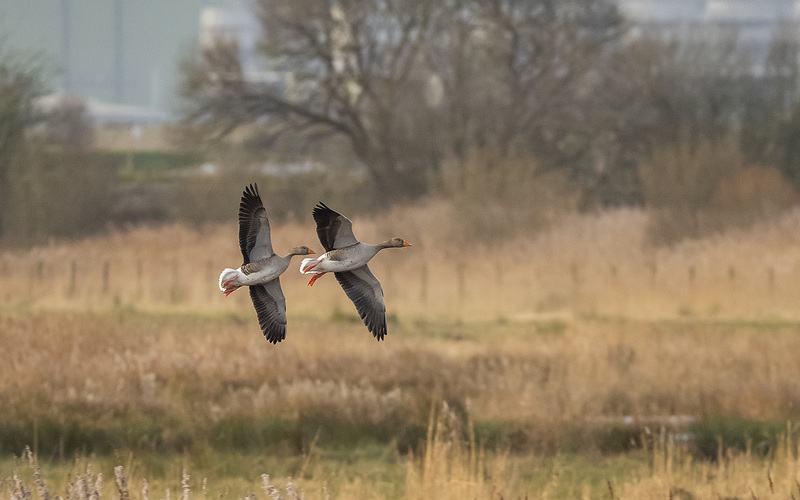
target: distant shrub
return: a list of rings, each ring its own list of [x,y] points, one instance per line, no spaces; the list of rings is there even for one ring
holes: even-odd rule
[[[708,459],[717,459],[721,450],[732,449],[743,451],[749,450],[761,456],[766,456],[775,451],[778,443],[787,434],[787,423],[777,421],[760,421],[733,416],[718,416],[699,421],[689,427],[689,431],[693,436],[693,448],[700,457]],[[795,440],[798,436],[798,429],[793,429],[791,437]]]
[[[66,101],[51,114],[40,130],[28,137],[6,167],[8,184],[0,201],[0,216],[5,244],[21,246],[44,242],[53,237],[71,237],[85,235],[105,228],[108,222],[111,203],[111,185],[113,176],[89,149],[91,142],[91,133],[82,103],[78,101]]]
[[[745,226],[770,218],[797,204],[800,199],[796,191],[776,167],[748,166],[736,145],[729,141],[702,143],[695,147],[668,148],[657,150],[649,161],[642,164],[640,170],[646,206],[651,210],[650,239],[657,244],[671,244],[686,238],[697,238],[732,228]]]
[[[533,157],[508,157],[488,149],[471,152],[464,161],[452,160],[443,166],[441,174],[441,192],[452,202],[460,232],[464,237],[486,241],[517,236],[522,230],[529,233],[543,227],[557,214],[576,211],[579,199],[579,191],[563,173],[542,168]]]

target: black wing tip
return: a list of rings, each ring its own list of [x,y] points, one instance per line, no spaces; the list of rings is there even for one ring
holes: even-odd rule
[[[324,203],[321,201],[312,209],[312,215],[317,216],[317,215],[334,213],[334,214],[338,213],[331,209]]]
[[[255,197],[260,197],[260,194],[258,188],[257,181],[256,183],[252,183],[247,186],[245,186],[243,193],[243,195]]]
[[[262,332],[264,336],[269,343],[276,344],[280,342],[285,339],[286,333],[286,326],[278,324],[262,324]]]
[[[378,318],[371,318],[365,313],[360,315],[362,320],[369,331],[377,341],[382,341],[388,333],[387,329],[385,316]]]
[[[257,183],[245,187],[241,198],[240,211],[243,210],[254,211],[259,208],[263,208],[263,203],[261,199],[257,184]]]
[[[371,332],[378,342],[384,340],[384,338],[388,333],[385,325],[380,325],[378,328],[374,329],[370,329]]]
[[[314,208],[312,212],[313,215],[324,214],[328,216],[334,215],[335,216],[340,216],[342,214],[332,209],[320,200]]]
[[[280,342],[285,338],[285,332],[281,333],[266,333],[265,331],[265,337],[268,342],[274,345],[278,345],[276,344]]]

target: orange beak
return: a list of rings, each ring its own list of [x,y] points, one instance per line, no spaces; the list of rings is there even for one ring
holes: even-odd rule
[[[310,254],[314,254],[315,253],[312,249],[308,249],[308,253]]]
[[[412,246],[411,243],[407,242],[408,241],[403,240],[403,246]]]

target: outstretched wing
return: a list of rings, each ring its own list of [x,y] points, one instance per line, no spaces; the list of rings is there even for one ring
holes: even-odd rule
[[[312,213],[317,226],[317,233],[320,241],[326,251],[346,247],[358,243],[352,231],[352,222],[346,217],[332,210],[320,201],[314,208]]]
[[[275,279],[262,285],[253,285],[249,286],[251,299],[255,308],[260,326],[265,336],[269,342],[276,344],[285,338],[286,326],[287,322],[286,317],[286,305],[285,298],[281,289],[279,279]]]
[[[260,260],[274,255],[271,243],[269,222],[256,185],[251,185],[245,188],[241,199],[239,211],[239,242],[244,264]]]
[[[385,314],[386,311],[383,292],[380,282],[371,272],[366,264],[351,271],[335,272],[334,275],[350,300],[354,303],[358,312],[368,329],[377,340],[382,340],[387,333]]]

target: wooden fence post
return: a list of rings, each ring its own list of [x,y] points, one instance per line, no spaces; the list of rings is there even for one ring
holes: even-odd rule
[[[505,312],[504,301],[505,296],[504,291],[504,280],[503,267],[502,263],[498,262],[495,267],[496,269],[496,282],[497,286],[496,299],[496,314],[498,318],[502,318]]]
[[[427,262],[423,260],[420,272],[420,302],[423,306],[427,306],[428,296],[428,269]]]
[[[110,273],[110,264],[108,260],[103,262],[102,275],[102,294],[107,295],[109,291]]]
[[[144,287],[143,282],[143,264],[141,258],[137,258],[136,267],[136,284],[135,297],[137,301],[141,300],[143,296],[143,291]]]
[[[571,306],[573,311],[578,312],[580,308],[581,296],[581,289],[580,291],[581,281],[580,272],[578,264],[575,262],[570,263],[570,272],[572,288],[572,302]]]
[[[171,265],[171,278],[170,295],[169,299],[172,304],[176,304],[179,300],[178,279],[178,262],[177,258],[173,258]]]
[[[74,298],[76,291],[76,262],[73,258],[70,263],[69,269],[68,282],[67,294],[68,298]]]
[[[457,281],[457,311],[458,317],[457,319],[459,322],[463,320],[463,312],[465,305],[465,297],[466,293],[465,282],[465,265],[463,262],[459,262],[456,267]]]

